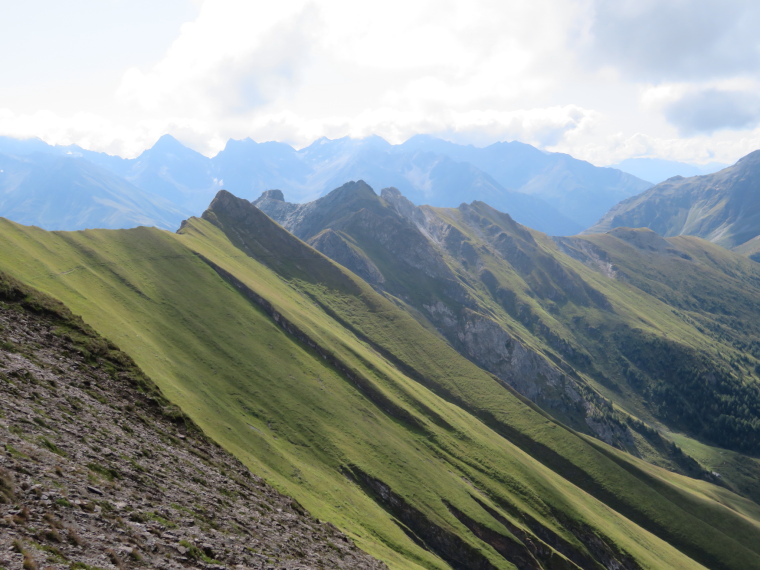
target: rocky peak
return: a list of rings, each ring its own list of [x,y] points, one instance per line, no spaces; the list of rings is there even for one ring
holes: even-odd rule
[[[245,224],[253,223],[258,219],[264,218],[269,222],[268,218],[249,201],[235,196],[227,190],[222,189],[218,191],[208,208],[203,214],[202,218],[213,222],[214,215],[222,215]]]
[[[395,187],[390,187],[381,190],[381,197],[388,205],[391,209],[404,218],[410,221],[426,234],[427,220],[422,210],[408,199]]]
[[[339,201],[367,198],[377,198],[377,196],[372,188],[362,179],[357,181],[351,181],[332,191],[317,201],[326,204]]]
[[[278,189],[268,190],[263,192],[260,197],[256,201],[256,202],[264,200],[273,200],[277,201],[284,202],[284,195],[282,191]]]

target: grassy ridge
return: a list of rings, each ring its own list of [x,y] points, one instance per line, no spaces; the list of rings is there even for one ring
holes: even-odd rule
[[[318,515],[349,531],[363,548],[398,567],[446,567],[441,557],[418,546],[409,536],[417,512],[427,524],[446,530],[474,549],[494,567],[510,567],[507,561],[469,529],[488,529],[520,547],[520,532],[556,551],[556,559],[592,557],[583,531],[600,536],[612,551],[623,551],[646,567],[694,567],[696,563],[556,474],[563,469],[585,473],[594,494],[618,496],[654,530],[665,530],[669,539],[709,563],[719,559],[727,568],[758,563],[752,548],[758,527],[710,499],[697,501],[678,495],[670,482],[666,493],[654,490],[640,468],[623,469],[616,451],[601,451],[532,409],[352,276],[323,267],[335,279],[331,287],[304,278],[307,259],[295,261],[290,274],[281,267],[279,275],[236,248],[215,226],[194,219],[179,236],[151,229],[53,234],[4,222],[0,231],[7,246],[1,267],[59,298],[134,357],[138,363],[207,433]],[[269,315],[198,256],[212,260],[272,306],[319,346],[313,349],[276,326]],[[362,389],[326,361],[319,350],[328,352],[383,396],[383,405],[375,404]],[[412,508],[395,510],[372,495],[371,479],[382,481]],[[535,536],[538,525],[557,537],[551,546]],[[329,308],[354,331],[327,317],[320,306]],[[393,411],[398,408],[419,419],[413,426]],[[399,361],[415,372],[416,379],[399,371]],[[323,258],[311,257],[308,263],[325,264]],[[550,463],[548,456],[563,459],[562,465]],[[525,449],[536,453],[542,462],[528,456]]]
[[[683,473],[710,479],[713,475],[656,429],[662,424],[708,442],[755,453],[760,443],[760,393],[757,335],[757,286],[752,284],[753,263],[709,245],[691,239],[692,255],[649,231],[619,229],[599,239],[551,238],[518,225],[508,216],[479,201],[456,209],[416,207],[391,191],[378,198],[365,184],[348,184],[304,209],[302,217],[280,219],[295,233],[337,261],[367,277],[375,288],[404,301],[399,303],[424,324],[435,327],[461,353],[513,385],[565,423],[655,463]]]

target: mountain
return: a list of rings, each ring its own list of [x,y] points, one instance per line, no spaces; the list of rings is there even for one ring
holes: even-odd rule
[[[260,187],[259,192],[274,188],[282,189],[296,202],[311,200],[350,179],[362,179],[375,188],[395,186],[414,203],[454,208],[464,201],[480,200],[509,213],[520,222],[545,232],[557,235],[571,235],[592,224],[609,208],[624,198],[639,193],[651,185],[619,170],[597,167],[563,154],[544,152],[523,143],[497,143],[484,148],[460,145],[427,136],[416,136],[403,144],[394,146],[376,137],[358,140],[345,138],[336,140],[321,139],[298,152],[298,156],[311,169],[306,185],[289,183]]]
[[[147,225],[173,230],[186,215],[185,211],[160,198],[150,195],[108,171],[84,159],[50,154],[35,153],[23,156],[0,155],[0,211],[20,223],[33,224],[50,229],[81,229],[97,227],[112,228],[122,228]]]
[[[78,147],[49,147],[39,140],[22,141],[0,139],[0,149],[6,148],[12,156],[27,155],[32,151],[85,160],[105,169],[154,198],[167,201],[183,212],[200,213],[219,188],[224,186],[245,197],[253,198],[265,190],[280,189],[296,202],[313,201],[349,179],[363,179],[375,187],[396,187],[415,203],[454,208],[464,202],[480,200],[508,213],[521,223],[553,235],[573,235],[592,224],[615,203],[648,187],[647,183],[617,170],[596,167],[563,154],[547,153],[521,143],[498,143],[485,148],[458,145],[430,137],[418,136],[401,145],[392,145],[379,137],[330,139],[322,138],[299,151],[283,143],[230,140],[217,156],[208,158],[185,147],[171,136],[165,135],[152,147],[133,160],[84,150]],[[3,212],[13,218],[13,211]]]
[[[224,149],[211,160],[218,170],[220,179],[226,188],[235,188],[239,195],[254,196],[263,191],[283,187],[296,188],[305,193],[314,192],[303,185],[302,181],[308,177],[311,169],[305,162],[299,159],[296,151],[287,144],[275,142],[258,143],[250,139],[243,140],[229,140]]]
[[[653,158],[630,158],[609,166],[655,184],[676,176],[688,177],[709,174],[723,169],[730,165],[721,163],[710,163],[700,166],[679,162]]]
[[[169,135],[164,135],[154,145],[128,164],[128,168],[122,174],[128,182],[179,207],[185,212],[200,212],[208,204],[210,197],[220,188],[220,183],[216,176],[214,167],[210,159],[186,147]],[[179,221],[172,229],[176,229]]]
[[[298,151],[280,143],[259,144],[252,141],[231,141],[213,160],[226,187],[239,189],[240,195],[253,197],[268,189],[282,189],[298,203],[315,199],[350,179],[365,179],[371,184],[382,186],[392,185],[401,188],[413,201],[441,206],[455,206],[463,201],[476,198],[486,200],[508,210],[526,223],[551,232],[567,235],[579,232],[584,226],[569,219],[541,199],[518,192],[507,190],[486,173],[468,163],[454,160],[447,155],[432,151],[416,150],[409,152],[402,146],[393,146],[380,138],[352,139],[346,138],[334,140],[323,138]]]
[[[268,192],[253,203],[290,231],[358,275],[405,308],[424,325],[438,331],[460,353],[568,425],[670,469],[711,480],[720,447],[755,455],[760,449],[760,401],[757,338],[760,319],[760,269],[749,260],[701,240],[666,240],[649,231],[615,230],[604,236],[553,239],[515,223],[510,217],[479,201],[453,209],[416,207],[395,189],[384,189],[379,197],[365,182],[349,183],[313,203],[296,205],[284,202],[282,193]],[[760,500],[760,487],[754,482],[760,463],[735,455],[719,469],[724,480]],[[685,443],[698,457],[691,457],[673,444],[673,432],[686,435]],[[752,465],[752,476],[744,477],[738,464]],[[684,398],[681,391],[685,385],[700,398]]]
[[[9,568],[124,568],[143,567],[160,568],[258,566],[263,560],[283,568],[328,566],[334,568],[380,568],[386,566],[369,558],[333,527],[307,516],[300,505],[280,494],[249,472],[239,461],[204,436],[191,420],[168,401],[130,358],[71,314],[64,306],[4,275],[0,275],[0,323],[3,332],[0,350],[0,390],[3,400],[0,431],[4,452],[0,460],[0,565]]]
[[[418,135],[401,145],[401,149],[430,150],[470,164],[491,176],[498,184],[507,189],[539,198],[585,229],[592,224],[611,207],[621,200],[639,193],[651,186],[648,182],[614,168],[600,168],[562,153],[549,153],[520,142],[500,142],[481,148],[450,143],[424,135]],[[460,201],[481,200],[502,211],[512,214],[511,210],[483,196],[473,195]],[[532,224],[518,216],[511,216],[521,223],[553,235],[570,235],[550,231]],[[412,198],[415,202],[436,205],[431,202],[417,201]],[[409,197],[402,187],[398,188]],[[451,207],[459,204],[444,204]]]
[[[755,237],[734,248],[734,251],[746,255],[755,261],[760,262],[760,236]]]
[[[123,177],[127,170],[128,159],[100,152],[90,151],[82,148],[77,145],[50,145],[38,138],[24,139],[15,139],[10,137],[0,136],[0,153],[18,158],[36,154],[44,154],[74,158],[83,158],[114,173],[118,176]]]
[[[663,236],[690,235],[698,236],[728,248],[740,246],[760,234],[760,194],[757,190],[760,185],[760,151],[756,151],[741,159],[734,165],[712,174],[688,178],[676,177],[659,184],[637,196],[625,200],[613,208],[595,225],[589,229],[588,233],[600,233],[616,227],[648,227]]]
[[[726,488],[664,470],[581,434],[548,416],[491,374],[463,357],[400,299],[381,295],[359,278],[281,228],[247,201],[221,191],[201,218],[189,218],[176,235],[153,228],[53,233],[0,220],[0,269],[60,299],[111,342],[118,344],[192,421],[251,470],[296,499],[306,510],[340,528],[363,550],[395,568],[506,568],[697,567],[748,568],[760,565],[760,507]],[[457,283],[440,283],[440,295],[457,293]],[[406,256],[426,262],[425,252],[411,251]],[[585,272],[583,263],[568,257],[570,265]],[[535,241],[542,248],[555,243],[547,238]],[[368,204],[372,197],[362,190],[358,198]],[[546,278],[543,265],[536,270],[536,279]]]

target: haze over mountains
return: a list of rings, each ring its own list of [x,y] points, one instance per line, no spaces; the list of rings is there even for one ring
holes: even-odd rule
[[[474,200],[484,201],[530,227],[555,235],[573,235],[596,222],[612,205],[649,187],[648,183],[615,169],[595,167],[566,155],[547,153],[522,143],[499,143],[483,148],[455,144],[421,135],[395,147],[377,136],[364,139],[321,139],[298,151],[283,143],[231,140],[220,154],[211,159],[187,148],[167,134],[136,159],[123,159],[74,147],[51,147],[39,141],[0,140],[0,149],[7,161],[25,159],[33,167],[40,158],[33,158],[37,153],[58,155],[90,162],[118,177],[109,183],[67,180],[61,172],[60,185],[75,186],[81,196],[101,205],[104,201],[100,196],[107,189],[119,205],[110,216],[103,212],[99,220],[79,216],[82,205],[58,203],[58,224],[53,228],[42,214],[38,219],[16,199],[8,199],[0,212],[7,217],[53,229],[112,228],[131,227],[138,218],[158,227],[178,226],[185,216],[200,213],[221,186],[251,199],[268,189],[282,189],[293,202],[311,201],[350,180],[362,179],[377,188],[395,186],[415,203],[451,207]],[[33,184],[30,180],[23,189],[24,198],[40,203],[56,190],[48,184]],[[135,212],[124,206],[137,195],[153,201]],[[0,173],[0,183],[16,172],[9,166],[8,172]]]
[[[727,167],[729,164],[715,162],[702,165],[693,165],[680,162],[653,158],[630,158],[609,166],[628,173],[647,181],[657,184],[675,176],[689,177],[710,174]]]
[[[85,159],[49,154],[36,153],[24,156],[0,155],[0,211],[7,217],[24,224],[36,225],[52,230],[59,230],[100,227],[110,228],[133,227],[140,225],[152,225],[166,229],[175,228],[177,218],[182,216],[184,211],[170,201],[152,193],[144,191],[111,171]]]

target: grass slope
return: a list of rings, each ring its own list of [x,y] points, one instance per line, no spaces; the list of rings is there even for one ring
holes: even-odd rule
[[[607,238],[551,238],[515,223],[510,217],[479,201],[453,209],[414,206],[395,189],[384,189],[379,197],[365,183],[349,183],[313,203],[297,206],[275,200],[260,202],[261,207],[295,234],[365,278],[377,289],[402,301],[422,323],[436,328],[458,351],[501,378],[567,424],[660,465],[691,475],[711,478],[711,474],[655,430],[661,423],[712,443],[753,453],[760,449],[760,403],[756,333],[760,273],[756,264],[697,239],[662,240],[651,231],[616,229]]]
[[[228,235],[207,220],[191,219],[179,236],[153,229],[51,233],[6,222],[0,224],[3,246],[0,268],[58,298],[133,357],[162,390],[211,436],[255,471],[303,503],[310,511],[347,531],[363,549],[398,568],[493,567],[563,567],[592,567],[613,559],[650,568],[694,568],[700,562],[711,567],[744,568],[760,565],[758,518],[749,506],[740,511],[736,498],[725,491],[661,471],[582,438],[535,410],[355,277],[262,220],[259,235],[235,235],[235,224],[227,225]]]

